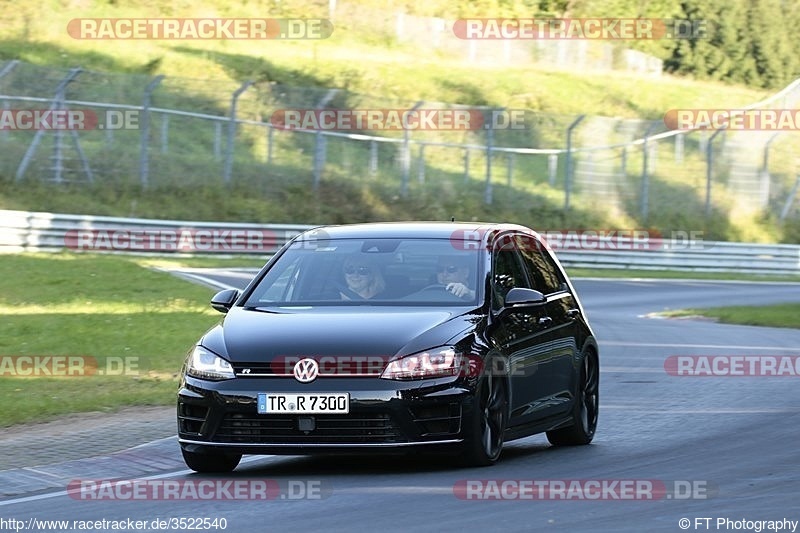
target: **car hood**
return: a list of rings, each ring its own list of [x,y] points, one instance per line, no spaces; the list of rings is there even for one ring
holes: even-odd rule
[[[377,307],[328,310],[317,308],[310,310],[259,310],[233,307],[220,324],[210,330],[201,341],[202,345],[233,362],[271,361],[281,357],[306,356],[389,356],[408,354],[442,345],[475,324],[477,315],[464,313],[463,309],[418,308],[401,310]]]

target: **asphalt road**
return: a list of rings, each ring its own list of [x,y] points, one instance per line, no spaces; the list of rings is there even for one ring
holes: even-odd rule
[[[680,377],[667,374],[663,362],[672,355],[800,355],[800,330],[730,326],[703,321],[644,318],[647,313],[680,307],[800,301],[800,284],[769,284],[712,282],[579,280],[576,284],[601,346],[601,410],[597,435],[591,446],[560,449],[550,447],[543,435],[508,443],[500,463],[490,468],[466,469],[440,458],[412,457],[354,458],[250,457],[232,474],[213,479],[274,480],[285,489],[289,482],[306,482],[306,490],[320,489],[321,499],[277,499],[269,501],[79,501],[58,491],[0,502],[0,517],[5,519],[140,520],[175,517],[226,518],[228,531],[572,531],[756,531],[755,524],[735,522],[720,525],[717,520],[800,520],[800,452],[800,382],[798,377]],[[596,500],[572,499],[481,501],[456,497],[454,485],[489,480],[647,480],[655,486],[694,486],[694,494],[674,493],[653,499]],[[242,286],[248,279],[242,273],[210,273],[205,277]],[[182,471],[157,474],[159,479],[195,480],[209,479]],[[690,520],[688,529],[678,526],[682,517]]]

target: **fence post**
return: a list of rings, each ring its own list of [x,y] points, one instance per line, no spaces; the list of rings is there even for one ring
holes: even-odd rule
[[[558,154],[548,154],[548,175],[549,184],[552,188],[555,186],[557,170],[558,168]]]
[[[625,177],[627,176],[627,146],[623,146],[622,148],[621,155],[621,168],[622,176]]]
[[[214,126],[214,145],[213,147],[215,160],[221,160],[221,131],[222,125],[220,121],[215,121]]]
[[[326,140],[321,130],[317,130],[315,133],[315,143],[313,169],[313,189],[315,192],[318,190],[326,160]]]
[[[169,120],[169,115],[163,114],[161,124],[161,154],[168,154],[168,142]]]
[[[0,71],[0,78],[4,77],[5,76],[9,73],[19,64],[19,60],[10,60]]]
[[[378,147],[376,141],[372,140],[370,143],[370,148],[369,171],[370,177],[374,177],[377,173],[378,167]]]
[[[227,187],[230,183],[232,170],[233,160],[234,143],[236,130],[236,117],[237,105],[240,95],[249,87],[254,83],[249,80],[243,83],[232,95],[229,117],[229,121],[227,143],[223,176],[223,182]]]
[[[420,143],[418,154],[418,183],[425,183],[425,145]]]
[[[674,159],[675,163],[679,164],[683,164],[684,154],[685,135],[682,133],[675,136],[674,147]]]
[[[470,149],[465,147],[464,158],[464,183],[468,183],[469,179],[470,159]]]
[[[580,115],[576,120],[571,123],[567,130],[566,162],[565,169],[565,197],[564,210],[567,211],[570,209],[570,199],[572,183],[573,166],[572,147],[572,135],[575,128],[585,119],[585,115]]]
[[[0,79],[1,79],[13,70],[18,64],[20,60],[10,60],[0,71]],[[8,140],[8,130],[2,129],[0,134],[4,140]],[[7,112],[10,107],[8,101],[4,99],[3,104],[3,110]]]
[[[792,204],[795,198],[800,187],[800,174],[798,174],[796,181],[785,203],[780,215],[780,221],[783,222],[788,215]]]
[[[401,188],[401,196],[405,198],[408,194],[409,186],[410,162],[411,158],[410,149],[410,131],[408,128],[404,128],[403,135],[403,140],[401,160],[402,175]],[[410,109],[409,114],[415,112],[425,101],[419,101]]]
[[[711,197],[713,168],[713,141],[718,135],[726,130],[724,129],[718,129],[708,140],[706,144],[706,161],[707,165],[706,172],[706,187],[705,210],[705,218],[708,219],[711,213]]]
[[[49,108],[50,111],[59,110],[63,104],[65,87],[71,82],[83,71],[79,68],[73,68],[59,83],[56,89],[54,101]],[[24,174],[43,136],[47,130],[41,128],[35,135],[33,140],[25,153],[16,173],[16,181],[20,180]],[[57,130],[56,135],[56,157],[55,166],[56,174],[55,181],[61,181],[61,162],[60,158],[61,140],[61,130]]]
[[[144,92],[142,108],[142,114],[140,122],[140,183],[143,189],[149,186],[149,147],[150,109],[152,93],[165,77],[162,74],[154,78],[147,86]]]
[[[491,205],[493,200],[493,191],[491,179],[492,173],[492,158],[494,138],[494,129],[492,128],[487,129],[486,154],[485,187],[484,201],[487,205]]]
[[[649,161],[650,157],[649,142],[649,138],[659,123],[651,123],[651,124],[646,131],[643,138],[643,163],[642,172],[641,195],[641,214],[643,222],[647,220],[649,213]]]
[[[507,156],[507,185],[509,188],[512,187],[513,181],[513,174],[515,159],[515,154],[510,152]]]
[[[273,161],[274,132],[272,125],[268,125],[267,128],[268,132],[267,137],[267,162],[270,166]]]
[[[327,140],[320,129],[315,132],[315,142],[313,168],[313,191],[317,193],[326,162],[327,146]],[[326,93],[316,105],[315,109],[319,110],[325,108],[328,104],[336,95],[340,89],[329,89]]]

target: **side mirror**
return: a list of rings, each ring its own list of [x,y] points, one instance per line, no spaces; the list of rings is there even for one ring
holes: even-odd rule
[[[235,289],[228,289],[216,293],[212,298],[210,302],[212,308],[222,313],[227,313],[239,296],[239,290]]]
[[[541,305],[547,302],[544,294],[536,290],[525,288],[512,288],[506,295],[504,301],[504,306],[507,308],[517,306],[523,306],[525,307]]]

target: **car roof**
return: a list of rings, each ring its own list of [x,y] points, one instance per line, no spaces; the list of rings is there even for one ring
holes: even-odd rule
[[[320,238],[320,232],[324,232],[325,237],[330,238],[412,238],[440,238],[444,239],[461,238],[469,234],[483,236],[488,232],[497,232],[508,230],[531,232],[532,230],[521,225],[504,223],[463,222],[420,221],[412,222],[385,222],[321,226],[307,232],[300,236],[300,241],[305,236],[316,239]]]

